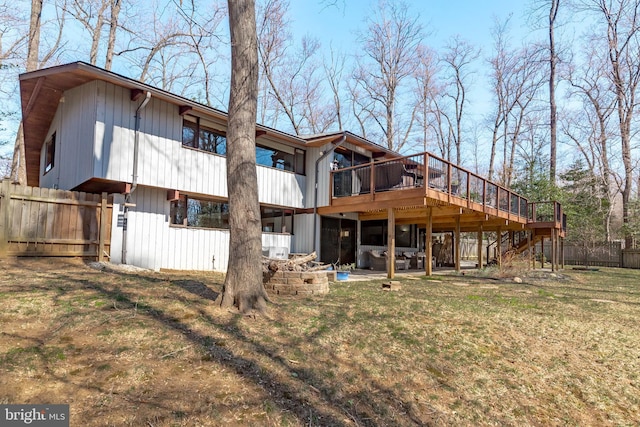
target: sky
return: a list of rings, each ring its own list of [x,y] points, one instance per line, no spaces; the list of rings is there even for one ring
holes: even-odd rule
[[[491,103],[487,80],[488,70],[483,67],[486,63],[485,59],[491,55],[493,42],[491,33],[496,21],[502,22],[510,16],[510,34],[514,44],[527,38],[544,36],[543,32],[535,34],[530,28],[531,0],[407,0],[408,8],[419,15],[419,20],[428,32],[427,43],[436,50],[441,50],[453,36],[457,35],[481,49],[481,55],[475,66],[474,82],[469,93],[470,108],[477,117],[489,112]],[[289,13],[294,37],[298,40],[305,35],[310,35],[319,39],[323,51],[328,52],[330,46],[348,53],[352,53],[357,50],[357,30],[364,28],[366,19],[377,4],[377,0],[334,0],[335,5],[327,6],[328,1],[314,0],[291,0]]]

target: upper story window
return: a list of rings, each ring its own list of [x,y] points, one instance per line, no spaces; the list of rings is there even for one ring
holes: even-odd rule
[[[226,137],[223,132],[215,130],[205,125],[199,117],[186,116],[183,118],[182,145],[209,152],[224,155],[226,154]]]
[[[226,155],[227,151],[227,140],[224,131],[215,130],[212,124],[207,123],[203,118],[186,115],[183,117],[182,140],[182,145],[204,151],[222,155]],[[271,146],[260,144],[256,144],[256,163],[260,165],[297,173],[298,174],[305,175],[305,151],[301,149],[288,146],[282,144],[272,143]]]
[[[336,168],[340,169],[363,164],[370,163],[371,159],[370,158],[359,153],[342,147],[337,147],[334,153],[334,161]]]
[[[54,132],[49,139],[45,144],[44,163],[44,174],[50,171],[54,166],[55,154],[56,136],[56,132]]]
[[[298,174],[305,174],[305,154],[304,150],[283,146],[279,148],[268,147],[260,144],[256,144],[256,162],[257,164],[278,169],[294,172]]]

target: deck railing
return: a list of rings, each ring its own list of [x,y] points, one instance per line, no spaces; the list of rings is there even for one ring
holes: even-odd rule
[[[441,192],[449,195],[462,205],[466,202],[469,207],[497,210],[531,220],[531,203],[525,198],[505,187],[492,182],[474,173],[425,151],[419,154],[363,164],[333,171],[331,173],[332,197],[337,198],[388,191],[416,188],[423,188]]]

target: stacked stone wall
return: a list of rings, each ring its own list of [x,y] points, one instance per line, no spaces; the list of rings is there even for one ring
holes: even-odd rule
[[[329,280],[327,271],[299,272],[290,271],[279,271],[275,272],[269,272],[263,273],[263,283],[267,292],[271,294],[284,295],[304,295],[325,294],[329,292]]]

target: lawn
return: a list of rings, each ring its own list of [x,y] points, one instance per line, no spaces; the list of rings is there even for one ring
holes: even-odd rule
[[[509,277],[493,278],[488,272],[400,278],[401,290],[394,292],[381,290],[381,281],[354,281],[332,284],[329,295],[309,297],[275,297],[267,318],[246,318],[214,306],[223,282],[222,275],[199,273],[96,270],[77,260],[57,259],[0,259],[0,403],[69,403],[72,426],[221,426],[312,426],[513,425],[638,426],[640,422],[640,271],[602,268],[598,271],[565,270],[557,274],[538,270],[521,274],[522,284]]]

